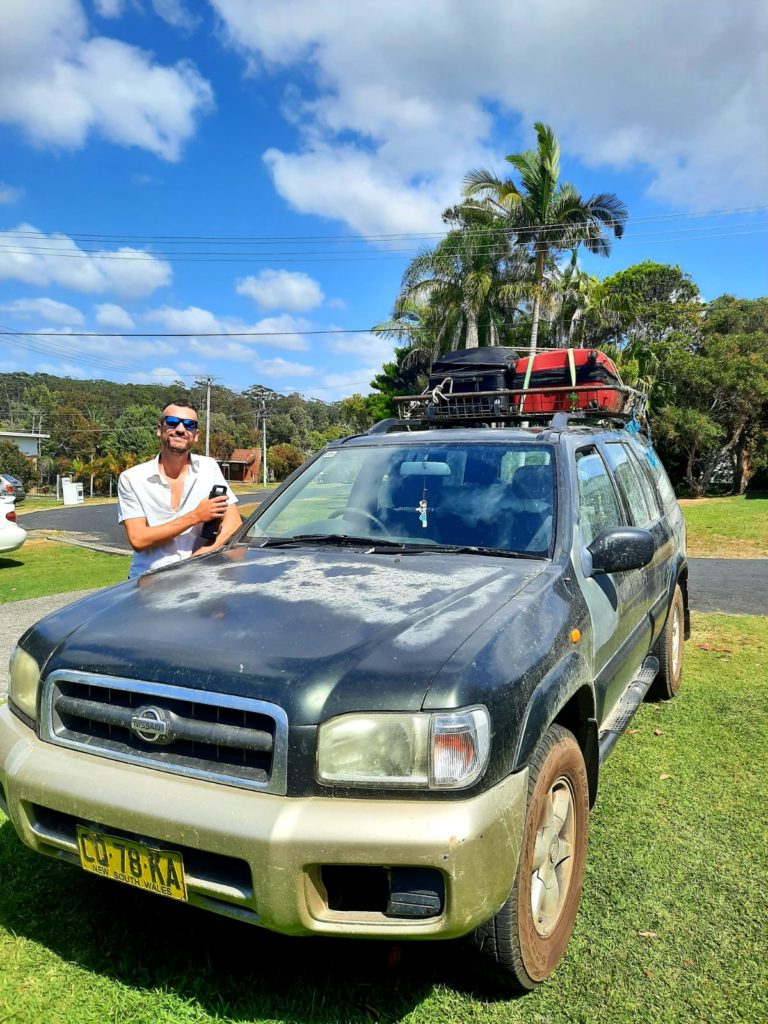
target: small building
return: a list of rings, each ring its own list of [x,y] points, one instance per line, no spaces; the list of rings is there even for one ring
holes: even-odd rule
[[[50,435],[36,432],[19,432],[2,430],[0,433],[0,441],[6,441],[15,445],[22,453],[35,459],[39,458],[40,452],[40,440],[50,439]]]
[[[220,460],[219,464],[225,478],[230,481],[237,481],[247,483],[258,483],[261,466],[261,451],[257,449],[235,449],[227,460]]]

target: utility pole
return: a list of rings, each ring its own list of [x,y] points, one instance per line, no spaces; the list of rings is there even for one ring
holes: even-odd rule
[[[266,402],[262,398],[261,403],[262,437],[262,468],[263,484],[266,488],[267,482],[267,452],[266,429]]]
[[[210,415],[211,393],[211,386],[216,377],[210,374],[196,379],[195,386],[200,388],[205,387],[206,391],[206,408],[205,431],[205,453],[208,457],[210,453]]]
[[[266,389],[255,386],[249,390],[249,394],[253,398],[255,407],[258,411],[257,426],[260,419],[262,439],[262,477],[264,486],[267,486],[267,443],[266,426],[267,414],[266,395],[270,392]]]

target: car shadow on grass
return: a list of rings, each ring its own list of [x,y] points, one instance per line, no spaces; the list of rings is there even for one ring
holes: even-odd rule
[[[14,567],[21,567],[24,563],[19,561],[15,559],[4,557],[0,557],[0,569]]]
[[[0,825],[0,928],[48,948],[54,955],[134,989],[174,991],[182,1000],[193,999],[212,1015],[238,1020],[269,1019],[290,1021],[303,1020],[322,1024],[346,1020],[396,1022],[428,998],[436,985],[485,1001],[510,998],[510,994],[495,988],[472,951],[461,941],[393,944],[388,942],[315,938],[290,938],[90,876],[75,867],[40,856],[21,845],[9,821]]]

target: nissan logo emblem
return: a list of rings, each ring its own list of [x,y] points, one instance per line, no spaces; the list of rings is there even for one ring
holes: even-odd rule
[[[131,731],[138,737],[146,742],[162,744],[170,741],[171,737],[169,736],[171,723],[170,714],[163,709],[153,706],[140,708],[132,717],[130,723]]]

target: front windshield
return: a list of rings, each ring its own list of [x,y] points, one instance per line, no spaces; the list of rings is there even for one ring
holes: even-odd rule
[[[374,543],[488,549],[547,557],[552,545],[555,495],[552,450],[541,444],[477,443],[461,442],[338,448],[324,453],[298,477],[272,505],[257,515],[247,531],[247,539],[255,544],[298,537],[363,539]]]

